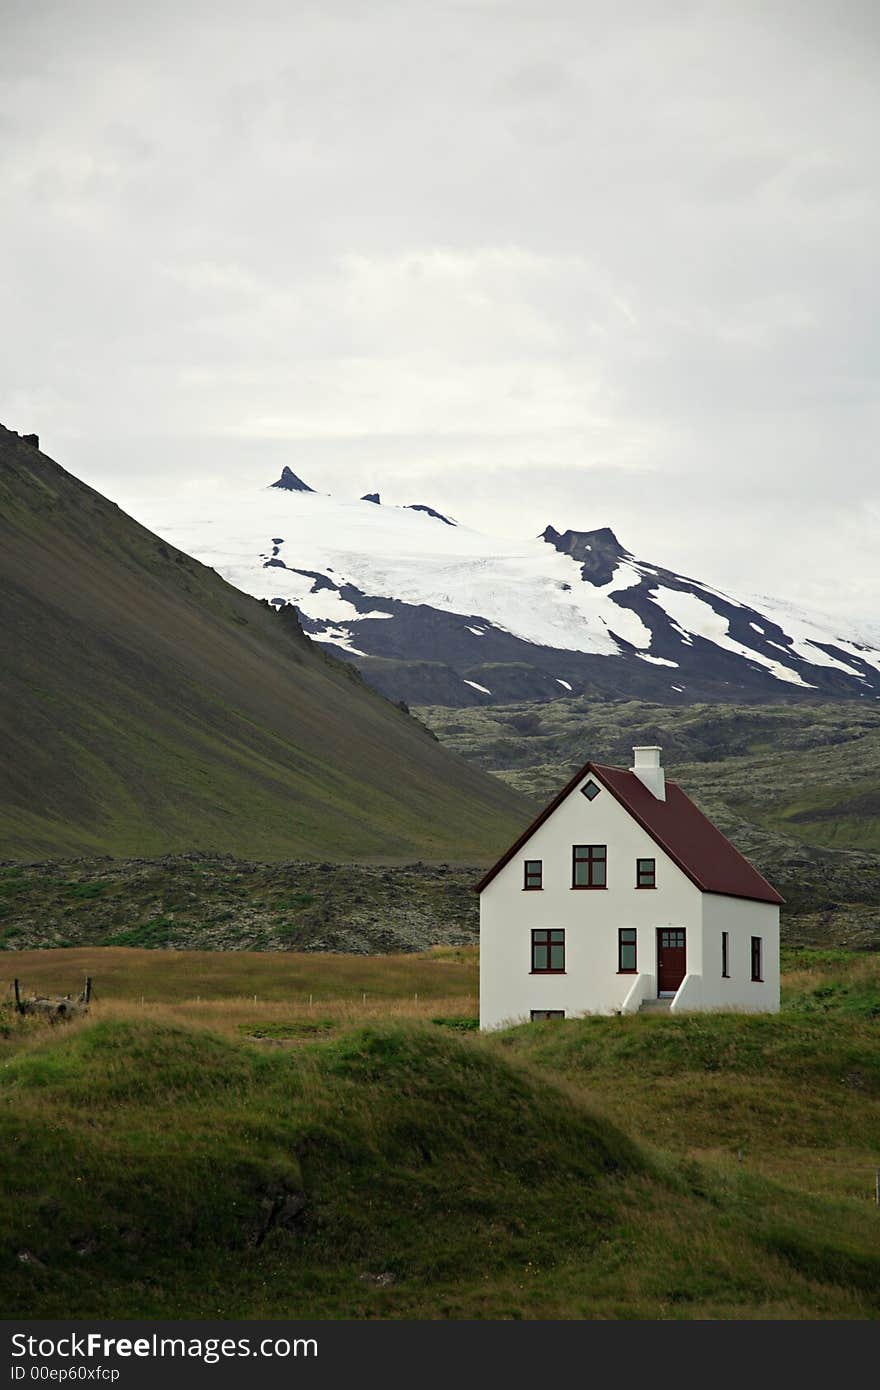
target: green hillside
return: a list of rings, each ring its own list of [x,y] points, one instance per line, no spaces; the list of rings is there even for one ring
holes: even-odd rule
[[[0,427],[0,736],[5,757],[0,792],[0,859],[43,858],[74,854],[151,855],[200,848],[272,858],[484,860],[498,854],[530,812],[526,802],[440,746],[417,721],[366,687],[352,669],[313,648],[294,621],[230,587],[215,573],[164,543],[13,433]]]
[[[643,1318],[876,1318],[880,1313],[880,1233],[872,1197],[880,1129],[880,1061],[876,1023],[880,997],[875,958],[801,953],[788,973],[782,1015],[598,1018],[529,1025],[486,1037],[454,1029],[466,1020],[352,1019],[365,988],[377,990],[389,1015],[434,973],[452,991],[473,987],[474,957],[367,960],[326,956],[320,1014],[306,1003],[315,958],[282,961],[299,979],[294,1004],[289,979],[274,1003],[250,1001],[258,963],[269,990],[276,980],[268,958],[216,954],[213,975],[188,975],[210,999],[176,999],[190,966],[175,953],[173,1002],[144,1009],[136,995],[158,979],[155,953],[134,953],[103,980],[92,1018],[59,1028],[0,1009],[0,1139],[5,1179],[0,1188],[0,1296],[7,1316],[264,1317]],[[44,970],[58,972],[67,953],[44,953]],[[236,982],[241,999],[218,997]]]

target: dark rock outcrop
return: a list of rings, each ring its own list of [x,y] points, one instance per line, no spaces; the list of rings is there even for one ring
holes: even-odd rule
[[[439,520],[445,524],[454,527],[457,523],[430,506],[423,504],[408,504],[406,509],[422,512],[434,518]]]
[[[586,532],[570,530],[560,534],[549,524],[542,534],[542,539],[561,553],[568,555],[581,564],[582,579],[596,586],[602,586],[610,582],[621,559],[628,554],[609,527]]]
[[[288,466],[284,466],[280,478],[270,486],[290,491],[308,492],[310,493],[315,491],[295,474]]]

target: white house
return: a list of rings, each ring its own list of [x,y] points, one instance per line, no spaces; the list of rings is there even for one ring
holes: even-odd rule
[[[587,762],[477,885],[480,896],[480,1027],[539,1018],[634,1012],[639,1009],[777,1011],[779,1003],[779,895],[674,782],[665,780],[658,747],[637,747],[630,771]]]

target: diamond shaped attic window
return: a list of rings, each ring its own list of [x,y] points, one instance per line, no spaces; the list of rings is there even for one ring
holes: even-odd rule
[[[600,787],[594,781],[590,780],[581,789],[582,794],[591,802],[600,792]]]

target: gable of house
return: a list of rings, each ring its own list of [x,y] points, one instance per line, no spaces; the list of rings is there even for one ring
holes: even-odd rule
[[[588,761],[574,776],[480,881],[474,888],[481,894],[508,863],[528,847],[529,842],[569,797],[578,794],[586,781],[591,778],[614,797],[627,813],[702,892],[781,905],[783,898],[680,788],[675,782],[665,782],[665,800],[655,796],[634,772]]]

